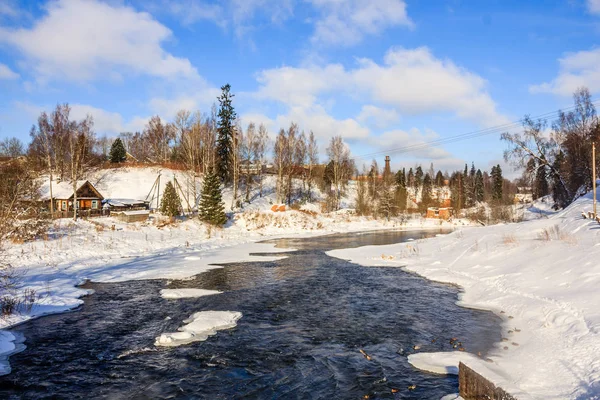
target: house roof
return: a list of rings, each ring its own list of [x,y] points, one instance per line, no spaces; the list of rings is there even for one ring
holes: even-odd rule
[[[73,186],[71,182],[65,181],[57,182],[59,181],[52,181],[52,197],[55,199],[67,199],[73,196]],[[40,188],[40,200],[50,200],[50,180],[45,180],[42,184]],[[87,180],[78,180],[76,185],[78,190],[82,188],[86,183],[98,194],[100,198],[103,198],[96,188]]]

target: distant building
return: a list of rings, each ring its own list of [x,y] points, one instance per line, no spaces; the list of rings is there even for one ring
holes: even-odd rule
[[[427,210],[426,218],[441,219],[446,220],[450,219],[453,215],[454,214],[453,209],[452,207],[429,207]]]

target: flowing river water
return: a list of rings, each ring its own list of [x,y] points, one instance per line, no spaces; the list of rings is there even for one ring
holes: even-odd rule
[[[232,263],[182,281],[150,280],[106,284],[88,283],[84,286],[94,290],[81,307],[72,312],[47,316],[23,324],[11,330],[25,335],[26,350],[11,357],[12,373],[0,378],[0,399],[62,398],[69,399],[243,399],[361,399],[365,398],[438,399],[447,394],[457,392],[457,377],[424,373],[413,368],[406,360],[415,345],[421,345],[420,351],[451,351],[450,337],[459,338],[468,352],[486,352],[500,337],[499,319],[491,313],[456,306],[458,288],[431,282],[397,268],[363,267],[325,255],[325,250],[395,243],[432,237],[440,231],[386,231],[357,234],[339,234],[313,238],[275,240],[277,247],[292,248],[285,259],[271,262]],[[165,332],[174,332],[192,313],[205,310],[241,311],[243,315],[236,328],[221,331],[207,340],[172,348],[158,348],[153,345],[155,338]],[[220,290],[222,294],[189,299],[164,300],[158,292],[164,288],[198,288]],[[369,361],[359,350],[371,356]]]

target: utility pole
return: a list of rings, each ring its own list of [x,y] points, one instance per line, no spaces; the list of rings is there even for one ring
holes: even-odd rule
[[[594,218],[598,217],[596,205],[597,201],[596,200],[596,164],[595,145],[595,141],[592,145],[592,160],[593,182],[593,208]]]

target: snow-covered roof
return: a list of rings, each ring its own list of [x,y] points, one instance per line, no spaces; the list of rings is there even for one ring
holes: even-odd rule
[[[71,182],[67,181],[63,181],[59,182],[53,179],[52,184],[52,196],[56,199],[67,199],[73,195],[73,186]],[[40,188],[40,200],[50,200],[50,180],[44,180]],[[77,188],[79,189],[87,180],[77,180]]]
[[[144,200],[130,199],[116,199],[110,198],[112,199],[106,199],[102,202],[109,205],[109,206],[118,207],[132,206],[140,204],[143,204],[148,203]]]
[[[116,214],[123,213],[121,214],[128,215],[149,215],[150,211],[148,210],[134,210],[130,211],[121,211],[114,214]]]

